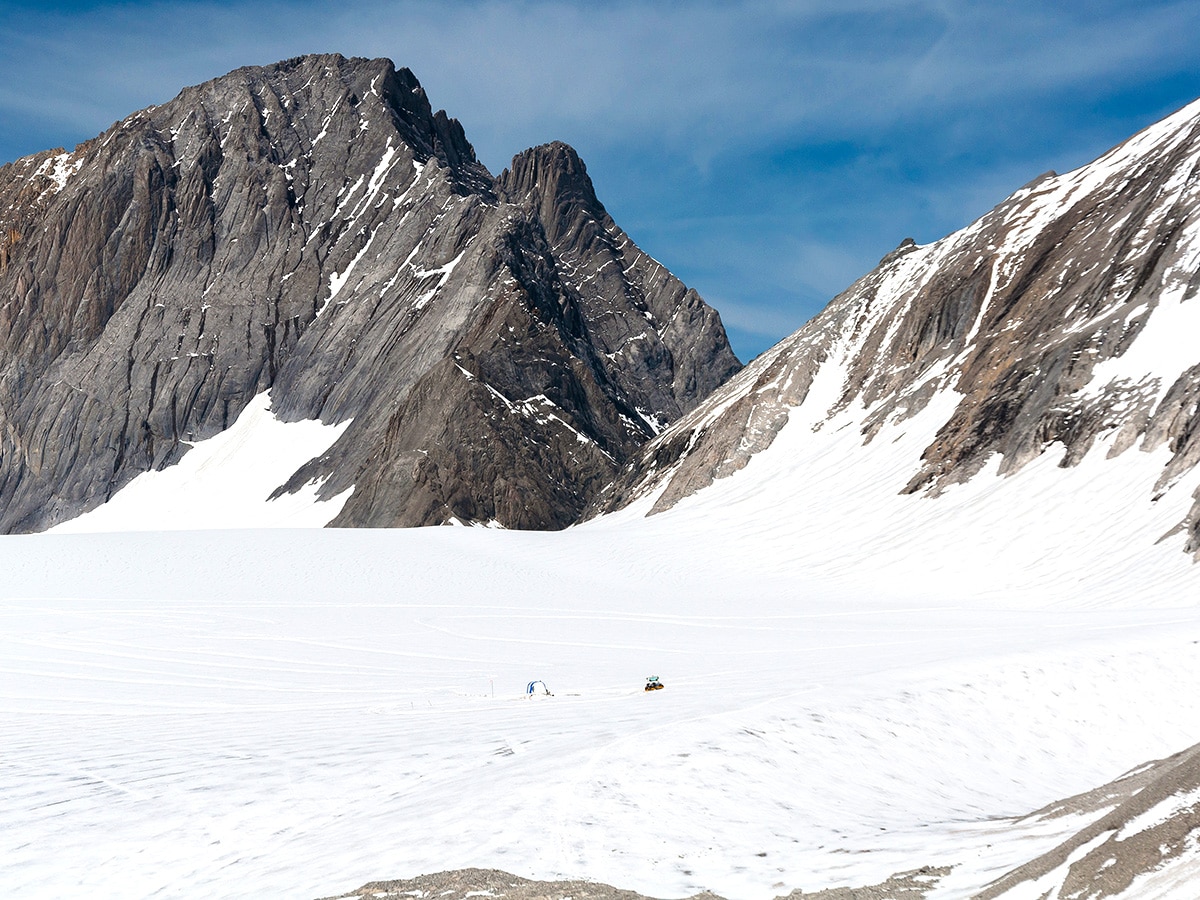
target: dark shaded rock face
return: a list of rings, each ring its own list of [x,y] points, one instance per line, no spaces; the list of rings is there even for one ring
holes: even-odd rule
[[[327,454],[299,471],[284,491],[320,479],[324,497],[355,487],[335,524],[382,526],[494,520],[509,527],[556,528],[572,523],[596,489],[656,430],[685,412],[738,368],[717,314],[629,241],[596,199],[582,161],[561,143],[526,151],[497,180],[479,163],[458,122],[432,110],[414,75],[385,61],[313,56],[234,72],[130,117],[72,152],[50,151],[0,168],[0,531],[37,531],[102,503],[139,473],[175,463],[188,444],[224,430],[256,394],[270,388],[274,412],[288,420],[354,421]]]
[[[1193,104],[1074,173],[1042,175],[968,228],[926,247],[906,241],[805,327],[756,360],[685,419],[650,443],[596,502],[591,513],[616,509],[661,488],[654,510],[660,510],[744,466],[753,455],[770,444],[794,409],[807,403],[816,377],[837,382],[832,402],[827,388],[807,416],[816,429],[838,412],[860,409],[864,444],[884,425],[921,412],[935,396],[954,395],[954,411],[914,467],[906,491],[935,494],[978,473],[991,456],[1000,455],[1000,474],[1014,473],[1053,445],[1062,451],[1062,465],[1075,465],[1096,445],[1109,455],[1168,446],[1171,456],[1150,494],[1158,493],[1200,462],[1200,352],[1193,337],[1200,316],[1200,104]],[[1192,552],[1200,549],[1200,499],[1186,523]]]

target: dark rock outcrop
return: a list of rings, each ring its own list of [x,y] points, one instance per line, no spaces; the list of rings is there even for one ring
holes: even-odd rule
[[[328,453],[304,467],[282,490],[318,480],[324,497],[355,488],[335,524],[381,526],[493,520],[510,527],[557,528],[572,522],[599,486],[662,424],[675,420],[738,367],[716,313],[634,245],[605,213],[576,154],[560,143],[527,151],[497,180],[479,163],[458,122],[432,109],[414,75],[386,61],[312,56],[231,73],[129,117],[71,152],[50,151],[0,167],[0,532],[39,530],[96,507],[142,472],[171,465],[196,441],[225,430],[256,394],[270,388],[273,412],[284,419],[352,422]]]

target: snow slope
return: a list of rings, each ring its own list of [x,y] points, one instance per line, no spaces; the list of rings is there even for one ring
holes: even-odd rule
[[[865,447],[861,432],[862,410],[853,406],[834,415],[816,432],[806,425],[803,406],[767,449],[753,456],[744,469],[655,516],[663,529],[707,541],[715,529],[745,554],[760,557],[763,566],[827,580],[854,598],[880,595],[920,602],[936,596],[945,602],[989,602],[1030,607],[1175,606],[1200,600],[1200,570],[1183,550],[1185,534],[1172,531],[1192,505],[1200,471],[1194,470],[1157,494],[1148,491],[1170,454],[1165,446],[1152,452],[1130,451],[1110,459],[1099,445],[1076,466],[1061,468],[1062,452],[1052,448],[1016,474],[998,475],[999,456],[979,475],[934,497],[901,493],[917,460],[954,404],[954,396],[945,393],[914,417],[885,425]],[[650,494],[621,512],[594,523],[601,529],[631,525],[654,504]]]
[[[1067,584],[1055,604],[1008,604],[1000,592],[965,603],[946,590],[917,601],[909,585],[870,591],[830,570],[813,575],[794,528],[768,542],[679,510],[666,515],[545,534],[450,528],[409,531],[217,531],[6,537],[0,544],[0,731],[5,737],[0,776],[0,894],[15,897],[320,897],[371,880],[474,865],[542,878],[587,877],[666,898],[705,889],[748,900],[841,884],[870,884],[918,864],[956,865],[934,898],[962,897],[1080,829],[1080,821],[1004,822],[1195,742],[1200,729],[1200,616],[1192,594],[1153,610],[1136,603],[1098,608]],[[544,678],[555,696],[525,700],[524,684]],[[639,689],[646,674],[660,674],[668,689],[647,695]]]
[[[181,461],[167,469],[140,474],[102,506],[48,530],[61,533],[83,533],[103,531],[147,531],[231,527],[321,527],[337,515],[352,489],[323,502],[316,497],[320,484],[312,481],[297,492],[271,497],[303,464],[327,451],[350,424],[350,420],[329,426],[318,421],[282,422],[271,413],[269,391],[258,394],[228,429],[206,440],[194,442]]]

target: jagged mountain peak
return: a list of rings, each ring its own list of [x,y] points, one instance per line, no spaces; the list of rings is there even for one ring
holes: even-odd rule
[[[535,198],[546,221],[557,224],[571,221],[570,211],[600,222],[608,219],[608,213],[596,196],[594,186],[581,159],[572,147],[562,142],[554,142],[529,149],[515,156],[509,168],[505,169],[497,179],[501,193],[508,197],[526,197]],[[562,235],[555,233],[548,236],[555,244]]]
[[[575,151],[542,147],[523,156],[540,161],[533,189],[517,191],[481,166],[457,121],[432,107],[414,74],[387,61],[319,55],[242,69],[185,90],[168,103],[133,114],[70,154],[41,154],[0,169],[1,266],[0,363],[0,529],[38,530],[112,499],[138,474],[174,465],[194,443],[227,430],[264,390],[276,419],[341,423],[337,443],[264,492],[315,491],[342,525],[401,525],[480,521],[533,529],[569,525],[593,493],[659,424],[675,420],[737,366],[716,313],[634,245],[602,209]],[[586,191],[541,193],[542,185],[586,185]]]
[[[669,378],[672,387],[659,397],[660,414],[640,406],[638,416],[656,432],[678,416],[670,409],[684,410],[695,404],[689,397],[701,398],[741,367],[728,345],[724,330],[714,312],[656,261],[642,252],[613,220],[598,198],[584,163],[573,148],[563,142],[552,142],[519,153],[497,179],[498,191],[503,198],[531,209],[542,223],[552,252],[562,261],[565,283],[584,299],[596,293],[593,284],[603,284],[600,295],[621,296],[628,312],[601,342],[603,352],[619,369],[648,367]],[[606,316],[603,310],[592,305],[588,316],[596,320]],[[711,336],[696,342],[696,334]],[[640,371],[636,377],[648,388]]]
[[[498,192],[506,199],[531,206],[545,224],[550,245],[558,250],[605,253],[616,260],[620,256],[623,237],[599,200],[585,165],[573,148],[563,142],[553,142],[529,149],[517,155],[497,179]]]
[[[417,160],[424,163],[432,159],[458,173],[478,188],[492,179],[477,159],[460,123],[441,110],[435,112],[415,73],[384,58],[347,58],[339,54],[316,54],[292,58],[272,65],[245,67],[197,86],[184,89],[174,101],[188,111],[198,105],[222,111],[224,116],[241,114],[250,104],[257,109],[265,130],[269,130],[270,113],[287,119],[297,130],[299,140],[316,144],[337,115],[355,117],[365,137],[389,120]]]

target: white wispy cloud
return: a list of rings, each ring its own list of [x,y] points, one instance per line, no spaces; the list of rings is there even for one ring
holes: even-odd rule
[[[230,68],[315,51],[388,56],[415,70],[437,103],[464,119],[488,161],[496,165],[534,139],[549,140],[567,132],[599,141],[660,141],[704,161],[756,143],[803,137],[853,136],[904,119],[923,119],[965,108],[977,109],[1005,96],[1061,90],[1081,81],[1143,77],[1148,66],[1162,69],[1193,53],[1188,36],[1200,32],[1200,9],[1193,4],[1138,5],[1087,16],[1039,3],[963,4],[932,2],[727,2],[582,4],[547,0],[480,0],[476,2],[202,2],[168,2],[101,5],[72,14],[26,10],[0,28],[0,109],[47,117],[78,129],[97,129],[141,106],[170,98],[182,86],[222,74]]]
[[[1200,4],[1170,0],[981,4],[934,0],[694,0],[687,2],[528,0],[233,0],[130,0],[57,7],[0,0],[0,159],[89,138],[135,109],[170,99],[180,89],[237,68],[311,52],[388,57],[416,72],[433,102],[461,120],[484,162],[496,171],[524,147],[559,138],[580,149],[610,210],[638,241],[709,296],[723,298],[746,331],[783,336],[906,235],[928,241],[964,224],[1041,170],[1077,166],[1200,91],[1194,35],[1200,32]],[[751,340],[743,356],[763,348]]]

